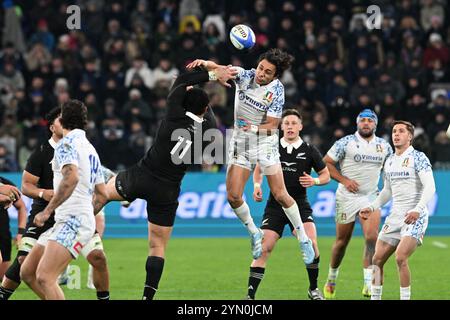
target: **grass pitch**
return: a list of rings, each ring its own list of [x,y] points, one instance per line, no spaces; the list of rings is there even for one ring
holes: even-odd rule
[[[177,300],[242,300],[246,295],[249,267],[251,261],[250,240],[246,238],[176,238],[171,240],[168,247],[164,270],[157,295],[154,299]],[[306,271],[300,255],[296,241],[293,237],[284,237],[278,243],[267,265],[264,279],[259,288],[256,298],[274,300],[307,299],[308,280]],[[412,299],[450,299],[450,287],[447,280],[450,276],[450,237],[431,237],[425,237],[425,244],[415,252],[410,260],[410,267],[412,275]],[[146,239],[106,239],[104,244],[110,270],[110,285],[111,299],[132,300],[141,298],[145,277],[145,262],[148,252]],[[342,265],[337,283],[337,299],[350,300],[364,299],[361,294],[363,274],[362,266],[363,242],[362,237],[355,237],[351,241]],[[383,289],[383,299],[399,299],[399,282],[394,255],[388,262],[385,269],[385,283]],[[86,288],[87,268],[87,261],[82,257],[71,264],[80,266],[81,274],[81,289],[69,289],[63,286],[67,299],[96,299],[95,291]],[[319,246],[321,253],[319,281],[319,288],[322,289],[327,275],[333,237],[319,237]],[[23,283],[10,299],[15,300],[38,299]]]

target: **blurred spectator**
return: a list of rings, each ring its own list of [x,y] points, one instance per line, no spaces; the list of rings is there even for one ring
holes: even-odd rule
[[[27,137],[29,138],[25,140],[25,144],[24,145],[20,147],[18,154],[18,161],[20,169],[20,170],[24,170],[26,166],[28,160],[32,152],[38,147],[39,141],[38,137],[33,135],[34,136]]]
[[[32,35],[30,40],[31,44],[40,43],[41,43],[45,46],[48,51],[52,52],[54,48],[55,44],[55,38],[53,34],[49,31],[47,21],[44,19],[40,19],[37,24],[37,31],[36,33]]]
[[[431,21],[433,17],[437,17],[441,20],[440,21],[444,22],[444,11],[445,13],[443,6],[436,1],[434,0],[422,0],[422,7],[420,11],[421,20],[420,18],[420,20],[422,28],[426,31],[428,31],[431,27],[432,23]]]
[[[131,125],[132,120],[137,120],[147,125],[144,127],[147,132],[148,126],[147,128],[149,122],[153,119],[153,113],[150,107],[147,103],[142,100],[141,92],[137,89],[132,89],[129,94],[129,100],[125,104],[122,112],[124,121],[127,126]]]
[[[13,156],[10,155],[7,149],[4,145],[0,144],[0,172],[15,172],[19,170],[19,167],[16,161]]]
[[[432,33],[429,38],[429,46],[425,50],[423,60],[423,65],[427,68],[433,68],[433,64],[435,60],[439,60],[443,66],[447,66],[450,59],[450,52],[443,42],[441,35],[437,33]]]

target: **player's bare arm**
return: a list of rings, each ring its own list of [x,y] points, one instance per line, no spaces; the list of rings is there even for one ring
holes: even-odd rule
[[[50,201],[53,196],[54,193],[52,189],[46,189],[40,188],[38,187],[39,177],[32,174],[24,170],[22,178],[22,193],[27,196],[33,199],[37,199],[42,198],[47,201]]]
[[[276,133],[278,129],[281,119],[279,118],[271,117],[267,116],[266,122],[258,126],[254,125],[250,125],[246,119],[240,118],[242,124],[246,123],[240,128],[244,131],[252,131],[256,133],[263,133],[267,135],[272,135]]]
[[[107,201],[108,200],[108,196],[106,188],[106,184],[99,184],[95,186],[95,190],[93,198],[94,215],[97,215],[101,210]]]
[[[34,223],[38,226],[43,226],[50,216],[52,212],[65,201],[68,199],[74,190],[79,180],[78,173],[78,167],[72,164],[68,164],[63,167],[61,171],[63,178],[55,194],[45,209],[41,212],[36,215],[34,219]]]
[[[21,198],[18,199],[18,200],[14,202],[13,206],[17,209],[18,213],[18,230],[22,230],[22,233],[20,232],[17,233],[15,239],[14,239],[17,245],[21,242],[22,234],[25,230],[27,221],[27,210],[25,204]]]
[[[329,183],[330,179],[330,175],[329,171],[327,167],[326,166],[323,170],[319,171],[318,176],[317,178],[314,178],[310,175],[305,172],[303,172],[303,176],[299,176],[299,181],[302,186],[306,188],[311,187],[315,185],[323,185]]]
[[[262,202],[263,198],[262,188],[261,187],[263,179],[263,176],[261,172],[259,164],[257,164],[254,170],[253,177],[254,188],[253,197],[256,202]]]
[[[327,155],[325,155],[324,160],[326,164],[332,179],[333,179],[345,186],[348,191],[354,193],[358,192],[359,188],[359,184],[354,180],[348,178],[340,174],[339,170],[336,167],[336,162]]]

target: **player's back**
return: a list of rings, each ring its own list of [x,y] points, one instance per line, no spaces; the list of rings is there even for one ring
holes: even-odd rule
[[[84,131],[79,129],[74,129],[57,144],[53,161],[54,179],[54,187],[56,191],[63,178],[61,171],[64,165],[72,164],[77,166],[78,174],[78,182],[71,196],[62,204],[56,210],[55,220],[59,220],[63,215],[84,214],[93,216],[92,197],[95,185],[103,180],[99,157],[95,149],[87,139]]]

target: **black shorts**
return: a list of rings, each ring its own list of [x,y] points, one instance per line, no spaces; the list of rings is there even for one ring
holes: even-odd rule
[[[137,165],[135,165],[124,171],[119,172],[116,178],[115,186],[117,191],[122,197],[128,201],[133,201],[137,198],[143,199],[147,201],[147,207],[148,221],[154,224],[162,226],[173,226],[176,215],[176,211],[178,207],[178,197],[180,193],[180,184],[167,181],[154,175],[148,170]]]
[[[286,225],[289,225],[291,232],[295,229],[294,228],[287,217],[284,211],[280,205],[267,205],[265,209],[264,214],[262,220],[261,229],[271,230],[279,234],[281,239],[283,232]],[[295,199],[297,203],[298,207],[300,211],[301,219],[303,223],[310,222],[314,223],[313,212],[308,200],[303,198],[304,199]]]
[[[11,260],[12,242],[12,237],[10,232],[5,232],[1,231],[0,234],[0,250],[2,257],[3,262],[6,262]]]

